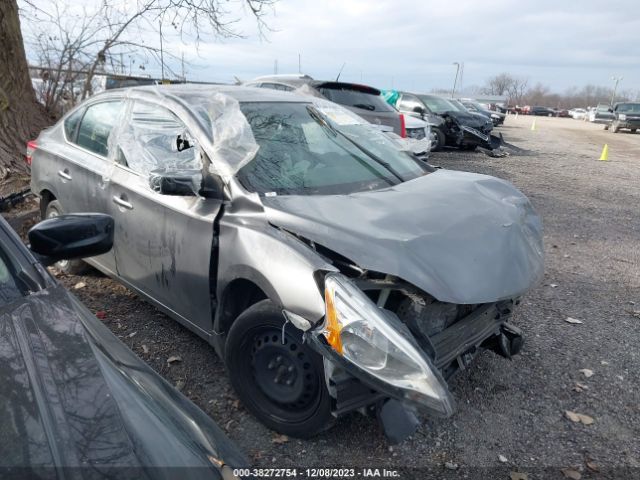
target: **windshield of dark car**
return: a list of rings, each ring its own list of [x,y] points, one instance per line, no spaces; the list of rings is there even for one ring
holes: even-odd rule
[[[629,103],[625,104],[618,104],[616,108],[616,111],[620,113],[639,113],[640,115],[640,103]]]
[[[258,103],[241,103],[241,109],[251,126],[255,140],[260,147],[254,159],[237,172],[239,180],[248,190],[268,195],[348,194],[353,192],[384,188],[419,177],[429,172],[420,162],[401,150],[385,135],[343,108],[336,106],[329,117],[314,118],[314,107],[306,103]]]
[[[394,112],[395,110],[380,96],[354,89],[342,88],[342,89],[318,87],[318,90],[329,100],[339,104],[359,108],[366,110],[380,112]]]
[[[419,97],[427,106],[430,110],[436,113],[443,113],[451,111],[464,111],[459,107],[445,99],[440,97],[427,95],[419,96]]]

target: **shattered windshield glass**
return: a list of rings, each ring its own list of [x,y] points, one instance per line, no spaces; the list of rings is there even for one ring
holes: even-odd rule
[[[317,105],[302,103],[276,103],[258,102],[241,104],[241,109],[251,126],[255,140],[260,147],[254,159],[239,171],[238,178],[248,190],[269,195],[282,195],[345,194],[388,187],[425,175],[429,170],[408,154],[400,151],[392,141],[348,111],[329,103]]]

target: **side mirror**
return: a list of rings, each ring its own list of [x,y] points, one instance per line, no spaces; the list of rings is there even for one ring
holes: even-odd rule
[[[419,106],[415,106],[413,109],[413,112],[416,113],[423,115],[427,112],[426,111],[424,107]]]
[[[152,190],[162,195],[185,196],[193,196],[197,195],[201,187],[202,179],[202,174],[201,170],[189,169],[176,170],[166,169],[158,169],[150,172],[149,181],[149,185]]]
[[[609,107],[608,110],[609,113],[613,113],[614,112],[613,108]]]
[[[29,230],[28,235],[31,250],[45,266],[63,260],[89,257],[99,255],[107,252],[113,247],[114,229],[114,221],[111,216],[103,214],[69,214],[55,217],[45,220],[37,224]]]

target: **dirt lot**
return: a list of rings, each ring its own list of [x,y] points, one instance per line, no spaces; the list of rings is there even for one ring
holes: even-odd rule
[[[501,130],[506,141],[516,147],[507,158],[491,158],[481,153],[444,152],[432,155],[432,163],[443,167],[484,173],[506,178],[527,194],[542,217],[545,225],[546,272],[545,281],[526,296],[514,322],[526,332],[526,344],[522,354],[510,362],[485,351],[468,370],[458,375],[451,384],[459,409],[450,420],[427,420],[416,435],[400,445],[389,447],[375,421],[355,415],[341,421],[334,429],[310,441],[279,439],[244,410],[232,392],[223,365],[204,342],[114,282],[95,272],[87,276],[60,278],[70,289],[82,281],[86,286],[73,291],[94,311],[106,311],[105,323],[140,356],[215,419],[257,465],[278,467],[291,466],[385,467],[409,468],[402,478],[426,478],[420,468],[428,467],[449,476],[475,475],[486,478],[508,478],[512,471],[528,473],[529,478],[564,478],[561,469],[571,467],[587,478],[631,478],[640,475],[640,394],[638,390],[640,322],[640,134],[605,132],[603,127],[569,119],[536,118],[536,130],[530,130],[532,117],[509,117]],[[574,423],[565,417],[568,410],[593,417],[593,424]],[[597,161],[604,144],[609,143],[609,162]],[[178,354],[183,361],[168,365],[167,358]],[[567,323],[567,317],[582,320],[580,324]],[[594,373],[588,377],[580,369],[589,369]]]

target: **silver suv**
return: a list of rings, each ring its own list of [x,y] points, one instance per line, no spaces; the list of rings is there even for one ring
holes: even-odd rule
[[[414,432],[418,410],[440,416],[450,416],[455,408],[445,380],[486,348],[508,357],[518,352],[523,341],[519,330],[507,322],[520,297],[543,276],[542,224],[526,198],[508,182],[484,175],[435,169],[400,149],[394,141],[350,111],[326,100],[264,89],[226,86],[162,86],[110,91],[87,100],[31,143],[32,190],[40,196],[43,216],[50,217],[70,212],[102,212],[112,215],[116,222],[113,251],[86,261],[116,279],[212,344],[227,366],[233,386],[246,407],[268,426],[293,436],[310,436],[328,427],[336,417],[354,410],[378,415],[387,434],[397,439]],[[83,264],[69,261],[59,267],[77,273]]]

